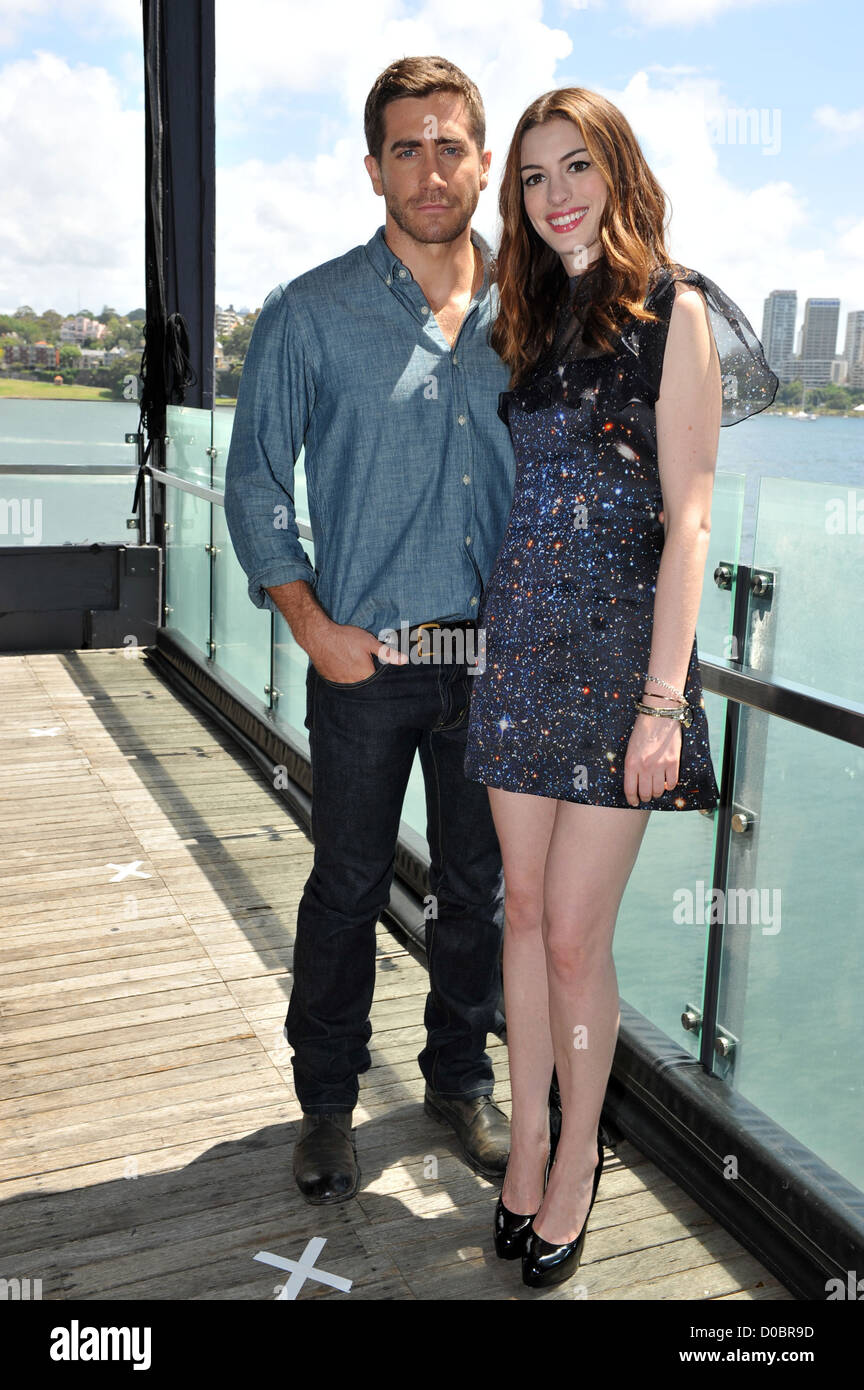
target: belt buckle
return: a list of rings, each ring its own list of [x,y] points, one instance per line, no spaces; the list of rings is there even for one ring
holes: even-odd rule
[[[441,624],[435,621],[421,623],[417,626],[416,631],[418,635],[417,642],[418,659],[423,659],[426,654],[422,649],[422,629],[436,627],[440,628]]]

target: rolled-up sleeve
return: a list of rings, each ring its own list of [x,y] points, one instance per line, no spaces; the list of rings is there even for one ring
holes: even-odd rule
[[[258,607],[279,611],[265,588],[303,579],[315,588],[317,574],[300,541],[294,506],[294,467],[304,441],[316,394],[312,367],[298,316],[292,309],[288,287],[283,285],[268,294],[253,330],[241,377],[226,468],[225,491],[226,524],[238,559],[249,580],[249,596]]]

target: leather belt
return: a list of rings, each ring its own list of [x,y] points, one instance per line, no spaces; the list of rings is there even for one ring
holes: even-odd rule
[[[448,632],[476,630],[477,624],[474,619],[463,619],[461,620],[432,620],[418,624],[409,629],[409,641],[417,643],[417,656],[422,659],[428,656],[434,658],[434,647],[424,651],[423,641],[424,633],[431,635],[433,629],[442,635]]]

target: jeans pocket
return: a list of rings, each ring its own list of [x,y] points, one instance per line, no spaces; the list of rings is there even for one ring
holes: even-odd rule
[[[376,654],[372,653],[372,659],[377,668],[367,677],[355,682],[336,682],[322,676],[313,665],[312,669],[324,685],[336,690],[352,690],[364,687],[374,682],[391,663],[381,661]]]

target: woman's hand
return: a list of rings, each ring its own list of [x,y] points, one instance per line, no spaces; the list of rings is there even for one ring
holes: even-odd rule
[[[630,805],[636,807],[643,802],[662,796],[663,792],[674,788],[678,780],[683,725],[678,720],[665,716],[657,717],[637,712],[636,722],[629,740],[624,763],[624,795]]]

